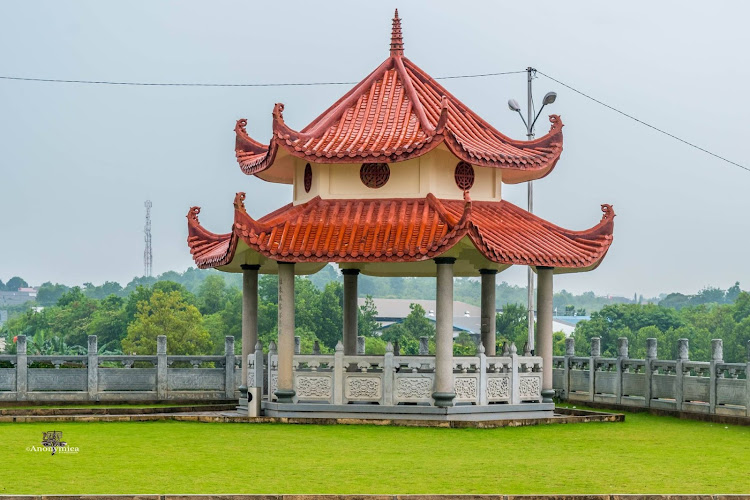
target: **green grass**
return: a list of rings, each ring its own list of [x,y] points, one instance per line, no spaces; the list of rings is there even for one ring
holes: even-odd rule
[[[0,423],[0,494],[231,493],[507,493],[750,493],[750,427],[730,426],[629,413],[624,423],[570,424],[484,430],[346,426],[223,424],[177,422],[107,423]],[[26,446],[39,445],[43,431],[62,430],[68,445],[80,448],[79,454],[52,456],[48,453],[26,451]]]

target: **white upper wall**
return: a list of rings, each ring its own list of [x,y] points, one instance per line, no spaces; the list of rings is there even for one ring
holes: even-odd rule
[[[354,198],[363,199],[386,198],[425,198],[429,192],[441,199],[463,199],[463,192],[456,184],[454,175],[456,166],[460,161],[444,147],[440,146],[427,154],[410,160],[389,164],[390,174],[388,182],[380,188],[369,188],[360,180],[360,170],[362,163],[342,164],[319,164],[311,162],[312,180],[310,192],[304,192],[304,174],[307,161],[295,158],[294,193],[294,204],[304,203],[317,196],[326,199],[345,199]],[[475,178],[470,194],[472,200],[483,201],[501,201],[502,174],[499,169],[473,165]]]

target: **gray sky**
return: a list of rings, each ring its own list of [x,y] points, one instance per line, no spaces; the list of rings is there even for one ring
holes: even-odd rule
[[[750,107],[747,98],[750,3],[742,2],[633,1],[625,2],[451,2],[447,1],[351,2],[146,1],[110,2],[3,0],[0,4],[0,75],[126,81],[248,83],[252,82],[359,81],[387,57],[393,7],[398,7],[403,21],[405,55],[433,76],[520,70],[530,65],[621,109],[749,167],[745,135]],[[202,205],[201,223],[219,233],[231,229],[233,193],[246,190],[248,211],[258,217],[291,200],[291,189],[243,175],[234,160],[235,119],[247,117],[251,136],[266,142],[270,135],[273,103],[285,102],[285,121],[298,130],[348,90],[348,86],[233,88],[101,86],[0,81],[0,280],[19,274],[34,285],[49,280],[73,284],[113,280],[123,283],[142,273],[144,200],[153,200],[154,271],[183,270],[192,264],[186,243],[186,212],[191,205]],[[750,172],[728,165],[618,115],[540,76],[534,83],[538,101],[548,89],[558,91],[558,100],[548,111],[562,114],[566,148],[553,174],[535,184],[535,212],[563,227],[584,230],[600,220],[599,203],[613,203],[616,212],[614,245],[597,271],[558,277],[554,288],[612,294],[694,292],[707,284],[726,288],[737,280],[749,288],[747,256]],[[525,74],[440,82],[501,131],[523,139],[524,126],[506,107],[507,98],[525,99]],[[505,187],[504,198],[524,207],[526,185]],[[525,268],[511,268],[499,278],[523,285]],[[549,126],[545,118],[537,133],[545,133]]]

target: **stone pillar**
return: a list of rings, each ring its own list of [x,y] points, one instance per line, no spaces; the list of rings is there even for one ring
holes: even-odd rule
[[[168,390],[167,359],[167,337],[163,335],[159,335],[157,338],[157,400],[163,400],[167,399]]]
[[[295,335],[294,340],[294,354],[296,355],[300,355],[301,353],[301,337]]]
[[[295,321],[294,300],[294,263],[278,262],[278,384],[275,393],[278,403],[292,403],[295,394],[293,382],[293,368]]]
[[[334,360],[334,375],[333,400],[334,404],[339,405],[343,404],[343,400],[344,390],[343,386],[344,380],[344,373],[346,369],[344,366],[344,348],[343,344],[340,340],[335,347]]]
[[[87,378],[88,398],[93,401],[98,399],[97,395],[98,391],[98,355],[97,336],[93,335],[89,335],[88,338],[87,365]]]
[[[435,384],[432,396],[435,401],[435,406],[444,407],[452,406],[455,398],[453,372],[453,265],[456,258],[448,257],[439,257],[434,259],[437,267],[436,314],[436,345],[435,368]]]
[[[496,298],[496,280],[497,270],[489,269],[480,269],[481,281],[481,342],[485,348],[485,352],[487,356],[496,356]]]
[[[652,365],[653,361],[657,359],[658,354],[657,349],[657,338],[648,338],[646,341],[645,375],[644,403],[646,407],[650,407],[653,382],[653,370]]]
[[[542,375],[542,403],[552,403],[554,394],[553,385],[553,355],[552,342],[553,292],[553,267],[537,267],[538,280],[537,291],[537,332],[536,353],[542,357],[543,368]]]
[[[342,269],[343,279],[343,342],[345,355],[355,355],[357,351],[358,321],[358,305],[357,301],[358,291],[358,281],[359,269]]]
[[[253,386],[260,388],[259,393],[260,397],[262,398],[265,383],[264,378],[264,367],[262,342],[258,341],[255,346],[255,350],[252,356],[254,360],[253,367]]]
[[[383,374],[384,378],[384,405],[393,405],[394,387],[396,367],[395,368],[393,346],[389,341],[385,349]]]
[[[429,354],[429,338],[426,336],[421,336],[419,340],[419,355],[424,356],[430,355]]]
[[[243,271],[242,306],[242,376],[240,388],[240,399],[247,403],[248,358],[254,351],[258,338],[258,272],[261,265],[253,265],[243,264],[241,267]],[[257,379],[254,384],[262,386]]]
[[[569,399],[570,387],[570,374],[571,358],[575,356],[575,339],[572,337],[567,337],[565,341],[564,372],[562,392],[563,391],[562,397],[565,399]]]
[[[359,355],[365,355],[366,351],[366,338],[363,336],[357,336],[356,354]]]
[[[225,336],[225,397],[228,399],[234,399],[235,395],[235,355],[234,350],[235,338],[232,336]]]
[[[627,337],[618,337],[617,352],[617,356],[616,372],[617,376],[615,388],[616,403],[621,404],[623,393],[623,377],[624,369],[623,364],[626,359],[628,359],[629,353],[628,341]]]
[[[710,380],[709,403],[709,413],[714,414],[715,412],[717,401],[717,382],[718,384],[717,367],[717,363],[723,363],[723,339],[711,339],[712,354],[709,368]]]
[[[683,406],[684,398],[684,393],[683,389],[684,385],[684,363],[689,360],[689,352],[688,339],[682,338],[678,340],[678,358],[675,364],[675,370],[674,393],[676,410],[681,411]]]
[[[596,392],[596,375],[597,371],[596,368],[597,360],[601,355],[601,337],[592,337],[591,340],[589,364],[589,401],[594,401]]]
[[[28,382],[28,373],[27,350],[27,340],[25,335],[18,335],[17,337],[16,352],[16,400],[27,400]]]

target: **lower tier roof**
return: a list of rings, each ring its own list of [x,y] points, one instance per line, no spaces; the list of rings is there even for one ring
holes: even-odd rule
[[[244,254],[248,251],[265,261],[304,263],[322,263],[335,262],[355,269],[358,264],[415,263],[429,260],[439,256],[458,256],[458,249],[473,246],[481,256],[498,269],[510,265],[522,265],[552,267],[559,273],[589,270],[598,266],[612,243],[614,212],[611,205],[602,205],[603,216],[598,224],[586,231],[571,231],[555,225],[506,201],[471,201],[467,193],[464,200],[441,200],[431,194],[424,198],[398,199],[322,199],[318,197],[299,205],[289,204],[257,220],[249,216],[244,207],[245,193],[236,193],[234,222],[230,232],[225,234],[212,233],[203,228],[198,221],[199,207],[192,207],[188,214],[188,245],[198,268],[223,268],[227,270],[239,270],[239,264],[251,263]],[[243,255],[235,257],[239,245]],[[316,271],[319,266],[307,266]]]

